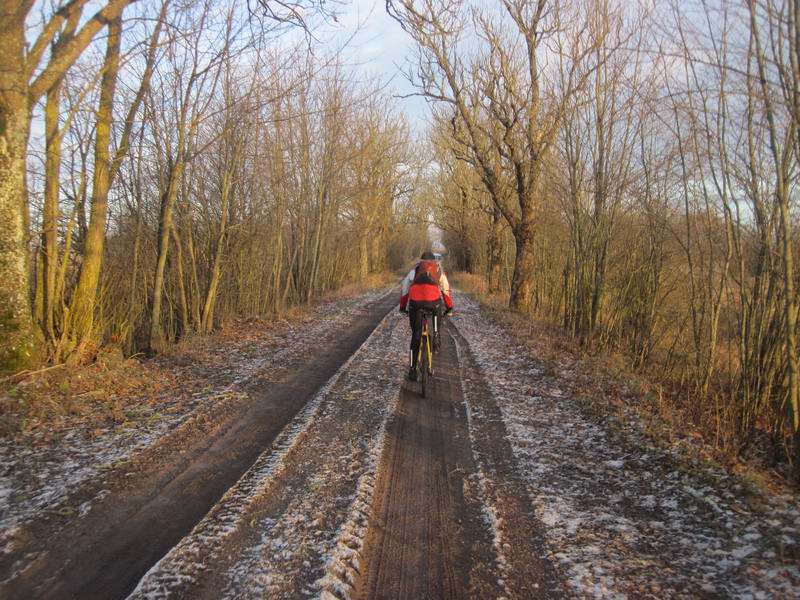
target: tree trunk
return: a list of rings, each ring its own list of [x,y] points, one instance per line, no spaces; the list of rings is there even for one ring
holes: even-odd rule
[[[267,292],[267,303],[264,310],[270,310],[275,314],[280,314],[280,309],[279,305],[281,290],[283,285],[282,278],[283,256],[283,226],[280,221],[276,229],[276,236],[274,252],[270,277],[271,281],[270,286],[271,290]],[[268,307],[271,302],[271,308]]]
[[[369,255],[370,251],[369,236],[369,232],[367,228],[364,228],[361,233],[359,243],[359,275],[362,282],[366,280],[369,275]]]
[[[217,292],[221,274],[221,262],[228,218],[228,210],[230,198],[232,182],[232,176],[229,169],[226,173],[223,185],[221,211],[221,217],[219,230],[216,242],[216,247],[214,256],[211,276],[203,308],[201,326],[201,333],[208,334],[213,330],[214,320],[214,311],[216,302]]]
[[[191,219],[188,216],[188,208],[187,215],[184,219],[187,248],[187,252],[189,256],[190,278],[190,300],[191,322],[195,328],[200,322],[199,292],[200,288],[197,272],[197,265],[196,254],[194,244],[194,238]]]
[[[185,276],[183,266],[184,262],[182,244],[181,238],[178,232],[177,225],[173,222],[171,230],[173,239],[175,244],[176,258],[176,276],[178,285],[180,309],[181,313],[181,331],[179,337],[187,334],[190,329],[189,310],[186,291]]]
[[[43,249],[40,244],[33,253],[35,259],[33,265],[32,281],[34,286],[32,298],[32,315],[35,323],[41,325],[44,319],[43,316],[44,293],[43,292],[44,283],[43,276]],[[27,271],[30,273],[30,264]]]
[[[385,270],[385,259],[386,237],[385,233],[386,229],[382,224],[380,227],[374,227],[370,241],[370,253],[369,262],[372,272],[381,272]]]
[[[46,338],[50,343],[55,339],[54,324],[54,315],[58,253],[57,249],[59,184],[60,178],[61,150],[61,133],[59,125],[61,79],[47,93],[45,112],[46,152],[44,203],[42,218],[42,316],[42,328]]]
[[[32,317],[28,296],[29,290],[24,210],[27,200],[24,195],[26,144],[28,125],[30,118],[24,57],[25,39],[24,15],[16,14],[13,5],[6,9],[7,4],[0,6],[0,21],[2,28],[0,39],[0,220],[4,229],[0,242],[0,373],[13,372],[31,366],[38,358],[40,343]]]
[[[177,195],[177,187],[182,176],[183,162],[179,160],[169,170],[167,189],[162,196],[158,235],[158,254],[156,272],[154,280],[154,288],[150,327],[149,348],[150,352],[160,352],[165,349],[166,343],[161,325],[161,308],[165,270],[169,244],[169,240],[172,223],[172,214]]]
[[[534,239],[533,224],[528,220],[522,220],[514,232],[516,252],[516,256],[511,284],[511,293],[509,303],[510,307],[523,313],[529,313],[531,309],[531,304],[533,293],[534,253]]]
[[[97,301],[97,293],[103,254],[108,207],[108,195],[110,184],[110,171],[111,165],[110,142],[113,114],[113,100],[119,68],[121,33],[121,17],[116,17],[109,25],[109,35],[96,122],[96,136],[92,202],[90,220],[85,242],[83,261],[77,286],[73,298],[69,319],[70,339],[68,352],[83,344],[92,336],[94,328],[94,313]]]
[[[131,326],[126,345],[128,353],[134,353],[134,329],[135,313],[137,285],[137,279],[139,264],[139,260],[141,241],[142,226],[141,209],[141,196],[137,194],[137,213],[133,252],[131,272],[131,278],[129,294],[128,322]]]
[[[488,265],[489,293],[499,293],[501,286],[502,256],[502,215],[498,207],[494,205],[491,215],[491,222],[489,231],[488,248]]]
[[[319,207],[316,225],[314,230],[312,262],[309,269],[308,285],[304,299],[305,303],[310,303],[317,293],[317,283],[323,236],[323,231],[326,221],[325,215],[328,195],[328,191],[326,190],[319,195]]]
[[[63,77],[60,77],[47,92],[45,108],[46,155],[45,174],[44,204],[42,216],[42,256],[43,260],[42,287],[42,308],[41,323],[47,342],[54,346],[56,337],[55,324],[56,299],[58,292],[57,280],[58,276],[58,227],[60,184],[61,150],[63,135],[60,125],[60,105]],[[80,12],[76,11],[70,18],[64,30],[53,47],[54,51],[60,46],[70,42],[77,26]]]
[[[64,250],[62,254],[59,268],[57,273],[55,297],[59,299],[59,305],[56,307],[59,312],[59,319],[63,315],[64,303],[65,283],[73,242],[74,232],[76,224],[77,213],[82,203],[80,199],[85,192],[86,184],[85,172],[82,172],[79,193],[75,198],[73,203],[73,207],[68,220],[64,240]]]

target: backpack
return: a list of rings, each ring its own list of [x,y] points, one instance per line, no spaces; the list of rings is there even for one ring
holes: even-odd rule
[[[436,260],[422,260],[415,269],[414,284],[428,284],[439,285],[440,281],[441,273],[439,265]]]

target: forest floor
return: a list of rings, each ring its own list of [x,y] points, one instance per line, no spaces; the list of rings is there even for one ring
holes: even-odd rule
[[[396,311],[396,291],[387,289],[322,304],[301,318],[276,324],[253,322],[149,364],[141,383],[121,390],[111,374],[96,399],[113,409],[23,424],[16,422],[0,445],[0,598],[45,598],[439,598],[795,598],[800,596],[800,503],[787,491],[756,490],[725,470],[654,443],[637,415],[588,410],[578,387],[585,384],[571,361],[546,361],[467,296],[456,296],[457,313],[447,323],[430,393],[422,399],[418,385],[404,381],[409,333],[406,317]],[[7,387],[2,403],[16,402],[30,392]]]

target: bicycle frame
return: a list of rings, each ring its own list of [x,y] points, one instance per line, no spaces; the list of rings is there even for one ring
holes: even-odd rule
[[[429,326],[429,313],[423,313],[423,324],[419,349],[417,359],[417,364],[420,371],[420,379],[422,395],[425,398],[428,377],[433,375],[433,361],[432,338],[431,332]],[[436,314],[430,314],[433,318],[433,335],[437,334],[438,324],[438,320]]]
[[[427,354],[428,362],[432,369],[432,336],[429,330],[429,325],[428,314],[423,314],[423,325],[417,359],[417,365],[422,365],[423,353]],[[438,320],[435,314],[433,314],[434,329],[433,333],[434,337],[438,331]]]
[[[420,347],[418,357],[418,365],[422,364],[423,356],[423,352],[426,356],[429,367],[429,372],[432,368],[432,350],[431,337],[428,330],[427,324],[424,324],[421,339]]]

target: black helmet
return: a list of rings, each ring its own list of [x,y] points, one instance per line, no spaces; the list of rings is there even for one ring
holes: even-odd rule
[[[421,260],[435,260],[436,258],[434,254],[430,251],[425,251],[421,256]]]

